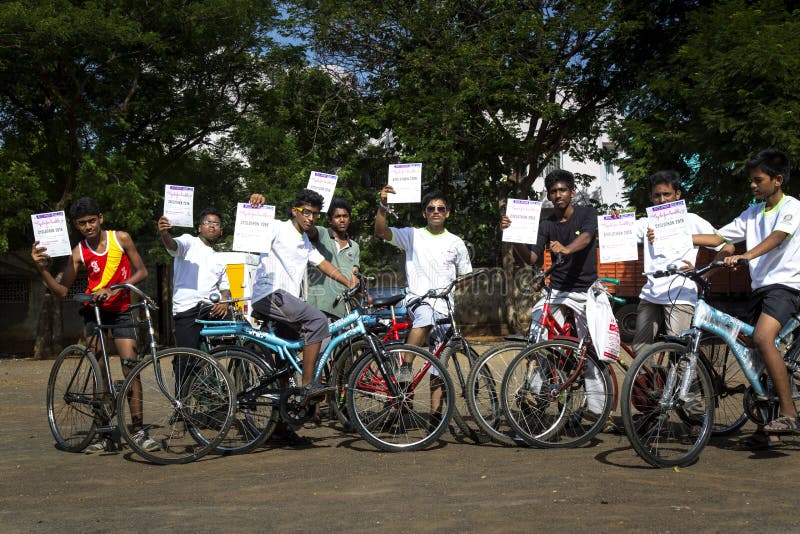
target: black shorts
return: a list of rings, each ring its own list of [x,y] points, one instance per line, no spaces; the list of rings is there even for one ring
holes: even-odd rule
[[[800,292],[789,287],[777,284],[773,284],[759,288],[752,293],[752,300],[750,316],[753,326],[757,323],[759,316],[763,313],[777,320],[783,326],[791,316],[800,310]]]
[[[101,311],[100,315],[102,326],[115,326],[109,330],[114,339],[137,339],[134,323],[130,311],[120,312]],[[82,316],[84,320],[84,334],[87,338],[94,333],[97,325],[94,311],[90,306],[85,306],[79,312]]]

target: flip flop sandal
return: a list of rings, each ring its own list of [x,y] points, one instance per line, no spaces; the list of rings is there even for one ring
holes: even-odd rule
[[[780,416],[773,420],[763,427],[763,431],[768,434],[789,434],[799,431],[797,419],[786,416]]]

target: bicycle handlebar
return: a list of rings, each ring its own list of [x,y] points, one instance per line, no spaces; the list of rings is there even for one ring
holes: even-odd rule
[[[460,283],[471,279],[485,273],[488,269],[483,268],[472,271],[452,281],[446,288],[432,289],[427,292],[423,295],[415,298],[407,302],[407,307],[411,307],[416,305],[423,300],[428,298],[439,299],[448,298],[456,285]]]
[[[109,287],[109,290],[126,289],[138,295],[147,306],[149,308],[153,310],[158,310],[158,307],[154,301],[150,297],[137,287],[131,284],[127,283],[123,283],[119,284],[115,284]]]

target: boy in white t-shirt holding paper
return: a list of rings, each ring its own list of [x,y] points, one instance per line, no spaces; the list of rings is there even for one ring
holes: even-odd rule
[[[380,191],[380,205],[376,216],[374,233],[378,237],[405,251],[405,267],[408,286],[407,300],[422,296],[430,290],[444,288],[457,278],[471,272],[472,268],[467,248],[462,239],[445,229],[445,222],[450,215],[450,203],[440,192],[427,193],[422,199],[422,214],[427,226],[420,228],[401,228],[389,227],[387,223],[388,194],[395,192],[393,186],[387,185]],[[413,310],[407,310],[413,323],[406,342],[416,346],[426,346],[436,320],[447,316],[447,304],[439,299],[426,299]],[[411,380],[411,366],[408,361],[398,372],[398,380]]]
[[[691,323],[697,298],[697,290],[694,283],[677,275],[668,277],[656,278],[649,276],[639,295],[640,301],[637,311],[636,331],[632,344],[633,352],[640,355],[645,347],[654,342],[662,324],[668,335],[677,335],[682,331],[691,327]],[[685,264],[690,267],[695,263],[698,251],[696,246],[667,254],[655,252],[653,233],[648,217],[637,219],[637,240],[643,244],[644,272],[651,272],[664,269],[670,264]],[[664,170],[654,173],[650,178],[650,193],[652,205],[657,206],[680,200],[682,193],[679,173],[673,170]],[[716,230],[709,222],[693,213],[686,213],[691,234],[712,234]],[[720,252],[725,255],[733,254],[734,249],[733,245],[723,245]]]
[[[781,327],[800,306],[800,204],[796,198],[784,194],[782,188],[789,179],[789,157],[778,150],[768,149],[759,153],[744,166],[749,175],[750,187],[758,203],[750,206],[729,224],[712,235],[693,235],[694,245],[715,246],[725,242],[734,243],[746,240],[747,251],[740,255],[732,255],[725,259],[726,264],[733,266],[741,259],[748,261],[752,283],[753,318],[755,322],[753,341],[765,363],[780,401],[780,415],[762,428],[768,439],[764,445],[771,446],[777,442],[772,435],[796,432],[799,427],[786,367],[782,357],[773,342]]]

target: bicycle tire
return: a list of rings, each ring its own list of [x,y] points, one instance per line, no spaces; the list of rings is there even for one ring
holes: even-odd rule
[[[692,389],[695,394],[688,401],[679,399],[681,377],[688,353],[688,347],[678,343],[656,343],[635,359],[626,375],[622,392],[622,415],[626,433],[634,449],[641,458],[654,467],[666,467],[685,466],[695,462],[710,438],[714,419],[714,390],[710,376],[702,360],[698,357]],[[670,386],[670,371],[675,373],[674,385]]]
[[[51,432],[56,440],[56,447],[67,452],[81,452],[91,443],[96,433],[98,403],[105,394],[105,386],[99,366],[93,355],[83,345],[70,345],[60,352],[55,360],[49,376],[46,397],[48,421]]]
[[[419,347],[407,345],[390,345],[389,350],[413,356],[412,367],[413,381],[398,383],[396,375],[399,366],[392,354],[375,355],[371,352],[363,355],[354,365],[348,381],[347,400],[351,421],[364,439],[377,448],[391,452],[420,450],[437,440],[449,426],[455,399],[454,387],[447,371],[439,360],[429,352]],[[432,396],[438,390],[441,394],[441,407],[437,410]],[[397,383],[400,393],[394,397],[387,385],[391,382]],[[378,358],[382,358],[386,375],[381,370]]]
[[[525,443],[507,422],[504,415],[500,395],[502,380],[508,367],[517,355],[529,345],[523,341],[511,341],[492,346],[481,354],[473,366],[468,379],[467,400],[469,409],[476,423],[480,426],[482,431],[494,442],[502,445],[513,446]]]
[[[744,407],[745,390],[750,386],[738,362],[727,344],[717,336],[705,336],[701,339],[700,348],[710,366],[710,373],[714,387],[715,397],[714,424],[712,430],[712,437],[729,435],[740,429],[747,421],[748,417]]]
[[[131,371],[123,384],[117,407],[119,430],[132,450],[147,460],[160,464],[180,464],[198,460],[216,448],[224,438],[234,419],[235,393],[231,379],[224,367],[212,357],[196,349],[184,348],[170,348],[158,352],[154,358],[148,356]],[[159,449],[147,451],[136,442],[134,427],[141,426],[146,434],[159,445]],[[175,376],[173,362],[177,358],[187,358],[192,362],[185,366],[181,376]],[[141,404],[143,417],[141,422],[133,421],[130,405],[136,402]],[[169,397],[161,390],[156,375],[156,368],[161,373],[163,386],[168,389]],[[198,432],[203,435],[203,440],[194,439]],[[141,391],[137,392],[136,381],[141,382]]]
[[[452,421],[456,424],[449,429],[454,436],[462,435],[477,443],[485,443],[491,440],[489,435],[483,432],[480,425],[476,422],[469,409],[467,397],[468,384],[467,380],[475,363],[479,357],[476,351],[463,343],[448,345],[441,354],[440,358],[454,383],[456,398],[453,408]],[[480,374],[475,378],[487,380],[486,376]]]
[[[282,389],[280,384],[276,379],[270,383],[266,378],[275,370],[255,352],[240,346],[219,346],[208,353],[223,365],[232,379],[236,396],[236,404],[233,422],[225,437],[216,447],[217,451],[230,454],[239,454],[248,452],[261,446],[267,441],[274,431],[279,418],[279,412],[277,405],[280,394],[270,400],[261,396],[257,401],[244,400],[243,395],[254,386],[263,385],[277,389]],[[192,426],[190,430],[197,432],[193,437],[197,440],[204,440],[204,436]]]
[[[597,359],[591,350],[586,351],[586,358],[580,371],[576,371],[580,363],[577,359],[578,343],[570,340],[560,339],[540,342],[529,347],[516,356],[505,373],[501,387],[501,397],[505,416],[512,428],[529,445],[544,448],[556,448],[577,447],[586,443],[605,427],[611,409],[613,392],[608,367]]]

